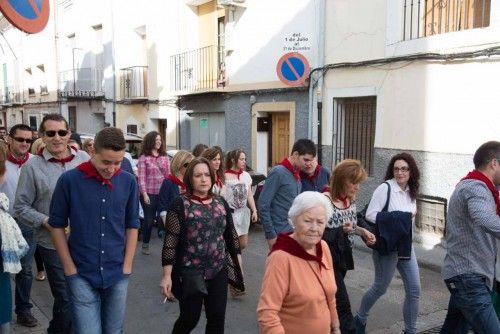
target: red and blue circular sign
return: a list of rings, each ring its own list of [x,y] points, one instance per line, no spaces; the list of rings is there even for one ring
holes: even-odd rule
[[[298,86],[303,85],[308,78],[310,71],[310,66],[308,61],[305,56],[299,53],[295,52],[291,52],[284,55],[279,59],[276,70],[278,76],[280,80],[287,85],[292,86]]]
[[[29,33],[37,33],[43,30],[48,22],[50,9],[49,0],[0,0],[0,10],[10,23],[22,31]]]

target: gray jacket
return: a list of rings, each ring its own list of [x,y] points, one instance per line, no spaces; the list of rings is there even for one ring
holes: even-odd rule
[[[483,182],[476,180],[463,180],[456,187],[449,201],[446,231],[447,252],[442,270],[443,279],[447,279],[461,274],[472,273],[485,276],[488,280],[489,286],[492,286],[495,268],[495,259],[497,251],[496,239],[500,239],[500,217],[496,212],[496,205],[491,192]]]
[[[64,164],[49,162],[48,160],[53,157],[45,148],[42,155],[33,156],[26,162],[21,171],[15,197],[14,208],[14,212],[16,217],[20,222],[29,226],[33,227],[38,244],[46,248],[55,249],[49,231],[42,224],[45,218],[48,218],[51,199],[54,190],[58,179],[63,172],[74,168],[83,162],[90,160],[87,152],[71,150],[74,156],[73,160]]]

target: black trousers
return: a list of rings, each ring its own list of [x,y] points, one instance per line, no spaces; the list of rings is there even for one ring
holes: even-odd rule
[[[180,314],[174,325],[172,334],[181,334],[190,333],[196,326],[199,320],[203,303],[205,307],[205,312],[207,320],[205,333],[210,334],[220,334],[224,333],[225,315],[227,300],[228,278],[227,269],[223,269],[212,279],[206,281],[208,295],[204,297],[194,297],[187,299],[179,298]],[[182,293],[180,290],[179,297]],[[180,288],[182,289],[182,283]]]
[[[342,334],[356,334],[353,316],[350,303],[349,298],[344,280],[347,271],[334,269],[335,279],[337,287],[336,298],[336,307],[340,323],[340,329]]]

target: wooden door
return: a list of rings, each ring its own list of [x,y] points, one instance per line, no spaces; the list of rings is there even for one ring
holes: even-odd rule
[[[272,165],[275,165],[281,161],[285,157],[289,157],[289,137],[290,127],[289,129],[290,118],[289,113],[285,112],[281,112],[277,113],[272,113],[272,141],[271,145],[272,149]]]

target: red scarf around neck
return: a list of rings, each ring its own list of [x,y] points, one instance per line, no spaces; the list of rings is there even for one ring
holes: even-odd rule
[[[216,179],[215,184],[219,189],[223,187],[223,182],[221,178],[217,173],[216,175]]]
[[[492,181],[485,175],[481,172],[477,170],[474,170],[470,172],[461,180],[478,180],[484,182],[492,194],[495,202],[496,203],[497,213],[500,217],[500,201],[499,194],[494,185]]]
[[[28,161],[29,157],[29,153],[26,153],[25,156],[20,159],[17,159],[13,154],[9,152],[7,158],[7,160],[13,163],[14,164],[18,165],[20,167],[26,162]]]
[[[305,179],[312,182],[318,175],[321,169],[321,166],[318,164],[315,169],[313,174],[310,175],[303,172],[300,173],[301,178]]]
[[[282,250],[292,255],[303,259],[307,261],[316,261],[320,266],[320,270],[322,266],[327,269],[325,265],[322,261],[322,256],[323,254],[321,245],[321,241],[316,244],[316,256],[307,253],[305,249],[294,239],[290,235],[286,234],[279,234],[277,238],[276,242],[273,246],[270,254],[275,251]]]
[[[298,170],[296,170],[288,159],[289,158],[285,158],[278,164],[283,166],[292,173],[296,181],[300,181],[300,174]]]
[[[184,182],[174,175],[172,174],[171,173],[168,177],[168,179],[169,179],[173,182],[180,188],[181,192],[181,193],[185,191],[186,188]]]
[[[191,200],[195,200],[199,202],[204,205],[206,205],[209,203],[204,203],[204,201],[207,201],[212,198],[211,196],[201,197],[193,194],[189,196],[190,201]]]
[[[342,197],[338,197],[337,199],[341,201],[343,204],[345,209],[346,208],[348,207],[348,196],[344,196]]]
[[[240,176],[243,172],[243,170],[240,170],[236,171],[232,169],[229,169],[224,172],[227,173],[232,174],[237,176],[238,180],[240,180]]]
[[[86,178],[93,178],[99,182],[104,184],[108,186],[109,190],[112,190],[113,186],[110,179],[106,179],[101,176],[95,167],[91,162],[91,160],[89,160],[85,162],[76,167],[86,175]],[[121,171],[120,167],[112,176],[113,177],[119,173],[121,172]]]

